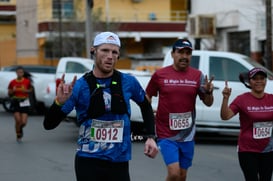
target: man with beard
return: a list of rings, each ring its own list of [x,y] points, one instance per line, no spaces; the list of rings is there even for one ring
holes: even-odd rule
[[[57,127],[63,118],[72,111],[75,106],[78,120],[80,126],[78,142],[78,147],[75,158],[75,169],[77,181],[93,180],[94,181],[111,180],[130,181],[129,170],[129,160],[131,160],[131,152],[130,107],[130,100],[135,101],[140,107],[146,130],[146,139],[144,150],[144,154],[150,158],[154,158],[159,150],[154,139],[154,116],[152,108],[146,97],[145,92],[135,77],[131,75],[118,71],[114,68],[119,58],[121,43],[119,38],[115,33],[109,32],[103,32],[96,35],[91,50],[91,54],[95,60],[94,69],[87,73],[78,80],[74,79],[71,84],[64,84],[64,75],[62,81],[57,89],[57,95],[54,102],[45,116],[44,123],[44,128],[48,130]]]

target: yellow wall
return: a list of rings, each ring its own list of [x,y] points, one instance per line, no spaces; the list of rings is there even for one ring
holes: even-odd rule
[[[102,12],[100,21],[106,21],[108,16],[109,22],[152,22],[149,19],[149,13],[155,13],[157,19],[156,22],[162,22],[177,21],[171,17],[172,11],[187,11],[187,0],[143,0],[138,3],[134,3],[133,0],[94,0],[94,5],[92,10],[93,14],[97,13],[100,9]],[[53,19],[52,14],[52,1],[48,0],[37,0],[37,23],[46,22],[58,21],[58,19]],[[43,39],[37,39],[38,43],[38,58],[27,58],[28,62],[36,61],[35,65],[36,64],[51,65],[56,65],[59,60],[48,60],[44,59],[44,48]],[[74,5],[76,16],[76,20],[81,21],[85,21],[86,4],[86,0],[74,0]],[[135,39],[129,38],[124,40],[128,47],[134,47],[134,49],[127,49],[128,53],[140,53],[144,52],[144,47],[143,42],[135,42]],[[119,60],[117,67],[130,67],[130,61],[126,60]],[[26,62],[26,58],[21,58],[17,60],[22,63]],[[108,1],[108,5],[109,9],[107,11],[106,4]],[[179,19],[179,21],[186,21],[186,16],[185,19]],[[66,19],[62,19],[63,22],[67,21]]]
[[[14,39],[10,40],[2,41],[0,43],[0,67],[9,65],[16,64],[16,40]]]
[[[16,5],[16,0],[11,0],[8,2],[0,2],[0,5]]]
[[[0,42],[7,40],[15,39],[16,37],[16,29],[15,24],[1,24],[0,27]]]
[[[16,31],[15,24],[1,24],[0,27],[0,67],[9,65],[14,64],[16,64]]]
[[[9,65],[14,64],[16,64],[16,27],[15,22],[13,23],[1,23],[0,26],[0,67]],[[15,6],[16,4],[16,0],[11,0],[8,2],[0,2],[0,5],[3,6],[7,5],[10,6]]]
[[[52,16],[52,1],[46,0],[38,0],[38,7],[37,11],[38,23],[40,22],[53,21],[58,21],[58,19],[56,19],[54,20]],[[76,19],[80,21],[86,20],[85,19],[85,0],[74,0],[74,7],[76,11]],[[64,18],[63,21],[66,21]]]
[[[186,4],[186,0],[178,0],[180,3],[176,5],[177,1],[171,0],[143,0],[139,3],[135,3],[130,0],[94,0],[93,13],[98,12],[100,8],[102,11],[101,17],[101,21],[108,21],[106,20],[117,22],[126,22],[130,21],[132,22],[145,21],[149,21],[149,13],[155,13],[158,21],[168,21],[172,20],[171,15],[171,6],[179,8],[174,10],[187,10],[183,8],[185,8]],[[38,0],[38,11],[37,9],[38,17],[38,22],[51,21],[57,21],[57,19],[53,20],[52,17],[52,1],[46,0]],[[76,19],[80,21],[85,21],[85,11],[86,3],[85,5],[86,0],[74,0],[74,7],[76,11]],[[108,1],[108,11],[106,4]],[[64,18],[63,21],[67,21]]]
[[[76,10],[76,14],[77,20],[82,21],[84,21],[86,19],[85,16],[86,9],[86,5],[85,1],[81,0],[74,0],[74,7]]]
[[[37,20],[39,24],[39,22],[48,21],[52,21],[52,1],[44,0],[38,0],[37,9]]]
[[[159,21],[166,21],[170,19],[169,14],[170,16],[170,4],[169,0],[143,0],[139,3],[133,3],[132,0],[110,0],[105,1],[99,0],[94,0],[94,7],[93,11],[97,11],[100,8],[102,8],[103,12],[101,21],[106,21],[108,15],[110,21],[122,22],[131,21],[149,21],[148,17],[150,12],[151,14],[152,12],[156,14]],[[109,6],[108,12],[106,8],[106,3],[108,1],[109,5],[108,8]]]
[[[26,64],[31,65],[29,64],[34,65],[39,65],[38,60],[39,62],[38,57],[17,57],[17,64],[22,65]]]

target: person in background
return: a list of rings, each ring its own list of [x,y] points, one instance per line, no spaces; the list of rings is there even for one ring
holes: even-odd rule
[[[265,90],[267,79],[267,74],[265,70],[261,68],[254,68],[247,73],[241,73],[239,77],[240,79],[250,91],[242,94],[236,97],[228,107],[229,98],[232,90],[228,87],[228,83],[226,80],[226,84],[222,92],[223,98],[221,108],[221,118],[224,120],[228,120],[237,114],[239,114],[240,126],[240,132],[238,140],[238,155],[239,163],[246,181],[271,181],[273,166],[273,137],[272,133],[273,123],[273,95],[265,92]],[[245,79],[245,75],[247,75],[247,79]]]
[[[156,156],[158,149],[154,139],[155,135],[154,130],[154,116],[152,108],[145,95],[145,92],[136,78],[128,74],[122,73],[115,69],[115,65],[119,58],[121,45],[119,37],[115,34],[111,32],[102,32],[95,37],[91,50],[91,54],[94,58],[95,63],[94,69],[87,73],[76,81],[76,76],[70,84],[64,84],[64,74],[60,84],[57,89],[57,95],[54,102],[45,116],[43,127],[48,130],[53,129],[58,126],[62,119],[75,108],[76,109],[78,121],[80,125],[78,142],[78,147],[75,158],[75,169],[77,181],[84,181],[88,180],[99,181],[105,180],[130,181],[129,168],[129,162],[131,155],[130,104],[130,99],[136,102],[140,107],[147,133],[144,150],[144,154],[152,158]]]
[[[33,88],[31,80],[31,76],[32,75],[27,72],[25,72],[22,66],[18,66],[16,69],[16,73],[17,77],[16,79],[11,80],[8,86],[8,94],[11,99],[11,104],[12,104],[15,122],[15,126],[16,136],[17,141],[20,142],[22,141],[23,133],[23,129],[26,125],[27,124],[28,116],[30,108],[30,103],[29,96],[30,94],[33,90]]]
[[[157,142],[163,158],[167,167],[167,181],[185,181],[186,179],[188,169],[192,164],[194,152],[195,119],[195,107],[197,94],[206,106],[211,106],[213,103],[213,85],[212,83],[213,77],[209,80],[204,76],[202,72],[190,66],[190,64],[192,53],[192,45],[190,41],[186,39],[179,39],[173,43],[171,55],[173,59],[173,64],[158,70],[153,74],[151,79],[147,86],[146,91],[149,100],[151,101],[153,96],[159,96],[159,102],[156,114],[156,134],[159,142]]]

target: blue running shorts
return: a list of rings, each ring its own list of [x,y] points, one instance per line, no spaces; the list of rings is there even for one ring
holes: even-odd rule
[[[194,154],[194,141],[180,142],[178,142],[166,139],[161,139],[159,140],[158,141],[158,145],[163,158],[166,165],[173,164],[171,163],[179,162],[180,168],[187,169],[192,165],[192,162]]]

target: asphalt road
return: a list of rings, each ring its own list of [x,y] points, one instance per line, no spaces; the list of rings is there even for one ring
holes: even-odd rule
[[[0,111],[0,181],[75,181],[74,166],[74,157],[76,146],[76,141],[78,128],[73,123],[63,122],[56,129],[49,131],[44,130],[42,126],[43,116],[30,116],[28,123],[24,131],[23,143],[19,144],[15,141],[14,122],[12,114],[4,112],[1,106]],[[197,139],[193,166],[189,169],[188,176],[188,181],[242,181],[243,177],[238,164],[236,149],[236,140],[225,137],[203,134],[205,135],[197,135]],[[165,181],[166,170],[160,154],[153,160],[144,156],[143,152],[144,144],[141,142],[135,142],[133,145],[133,158],[130,162],[130,172],[132,181]]]

